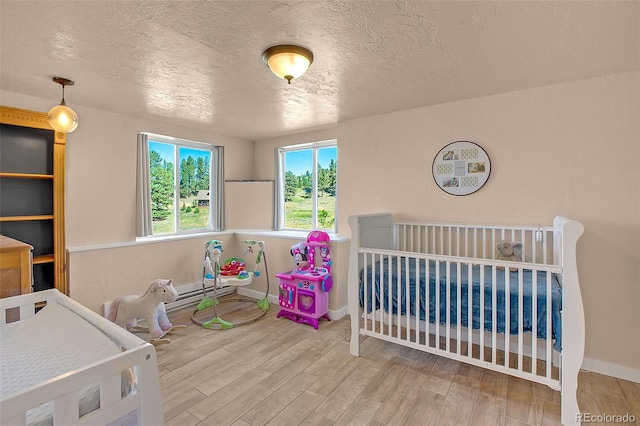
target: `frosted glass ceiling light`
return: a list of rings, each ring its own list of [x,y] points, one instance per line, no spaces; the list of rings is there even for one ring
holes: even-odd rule
[[[269,48],[263,52],[262,56],[263,60],[275,75],[287,80],[290,85],[292,79],[297,78],[303,75],[311,64],[314,58],[312,52],[302,47],[291,45],[277,45]]]
[[[60,105],[53,107],[48,114],[48,122],[54,130],[66,133],[71,133],[78,127],[78,116],[72,109],[65,104],[64,93],[64,88],[68,85],[73,86],[74,82],[65,78],[55,77],[54,76],[53,81],[61,85],[62,85],[62,100]]]

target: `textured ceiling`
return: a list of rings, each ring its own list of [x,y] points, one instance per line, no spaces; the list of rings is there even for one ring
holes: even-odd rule
[[[636,1],[468,1],[116,1],[0,1],[0,89],[59,101],[61,90],[50,78],[60,76],[74,80],[76,85],[66,90],[66,103],[106,110],[252,140],[256,140],[335,124],[342,120],[627,71],[640,69],[640,3]],[[288,85],[270,72],[260,58],[264,49],[277,44],[299,44],[312,50],[316,59],[306,74]]]

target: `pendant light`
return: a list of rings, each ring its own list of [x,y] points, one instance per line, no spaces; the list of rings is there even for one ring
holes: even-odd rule
[[[52,108],[51,109],[48,114],[48,122],[54,130],[66,133],[71,133],[78,127],[78,116],[72,109],[65,104],[64,93],[65,86],[69,85],[70,86],[74,85],[74,81],[64,78],[54,76],[53,81],[58,84],[62,85],[62,100],[60,104]]]
[[[303,75],[311,64],[314,58],[312,52],[302,47],[293,45],[278,45],[269,48],[263,52],[262,57],[264,62],[276,76],[286,79],[290,85],[292,79],[297,78]]]

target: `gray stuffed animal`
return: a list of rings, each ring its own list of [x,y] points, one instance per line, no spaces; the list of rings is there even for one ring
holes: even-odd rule
[[[496,244],[497,256],[497,260],[503,260],[521,262],[522,244],[521,242],[500,241],[500,242]]]

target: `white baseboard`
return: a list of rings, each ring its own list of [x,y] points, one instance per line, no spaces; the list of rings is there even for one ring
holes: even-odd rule
[[[615,364],[587,358],[584,358],[582,368],[584,370],[601,374],[625,380],[631,381],[636,383],[640,383],[640,370]]]
[[[176,287],[176,289],[179,295],[177,300],[173,302],[167,303],[164,305],[168,313],[188,306],[196,305],[202,300],[204,296],[202,288],[202,283],[191,283]],[[231,293],[235,290],[230,286],[217,288],[217,298]],[[206,286],[207,296],[211,297],[213,293],[213,288],[210,286]]]
[[[237,290],[238,294],[258,300],[262,300],[265,296],[264,292],[262,292],[241,287],[238,287]],[[268,295],[267,299],[268,299],[269,303],[274,304],[278,304],[278,297],[273,295]]]
[[[342,318],[347,315],[348,315],[348,306],[345,306],[340,309],[336,311],[334,310],[330,310],[329,313],[331,319],[334,320],[338,320]]]

